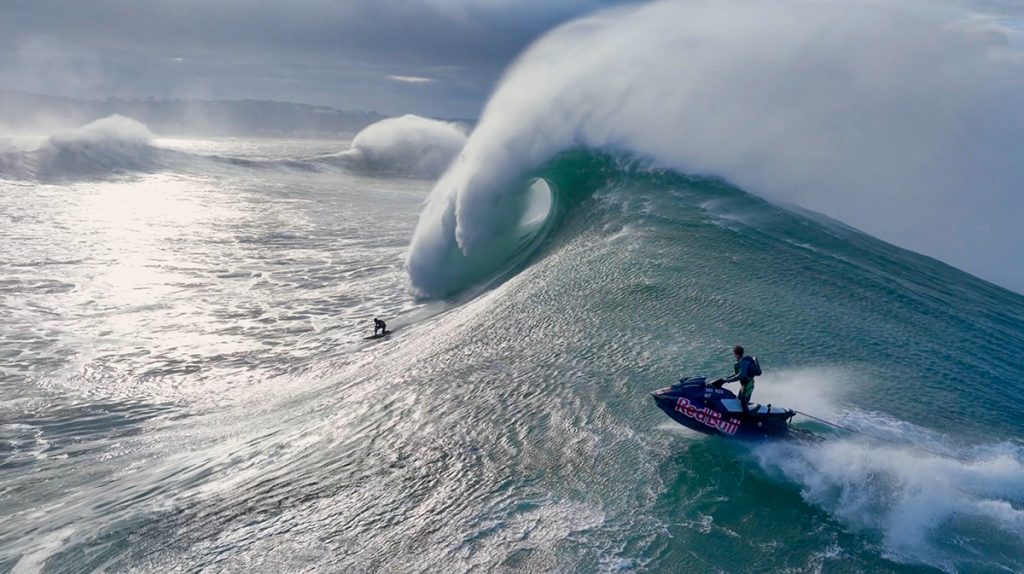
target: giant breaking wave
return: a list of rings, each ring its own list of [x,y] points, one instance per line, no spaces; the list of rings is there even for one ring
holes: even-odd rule
[[[1013,289],[1024,290],[1024,253],[1018,246],[1017,218],[1024,206],[1024,162],[1019,162],[1019,147],[1024,138],[1024,55],[1011,47],[1016,32],[951,5],[921,2],[784,0],[664,1],[602,12],[555,29],[527,50],[505,75],[460,156],[435,187],[414,236],[407,262],[412,289],[424,296],[449,296],[497,265],[496,248],[518,223],[526,202],[517,199],[537,170],[559,152],[582,147],[648,158],[654,165],[688,173],[718,176],[769,199],[823,212],[896,244],[930,255]]]

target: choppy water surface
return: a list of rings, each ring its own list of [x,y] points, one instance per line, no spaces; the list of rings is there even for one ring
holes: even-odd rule
[[[718,182],[614,170],[590,193],[575,196],[538,250],[502,281],[474,296],[443,302],[416,301],[407,291],[403,258],[431,181],[376,175],[318,159],[346,148],[343,142],[161,142],[146,164],[61,179],[14,177],[0,181],[0,510],[0,569],[19,572],[144,571],[334,572],[579,571],[650,572],[1012,572],[1024,570],[1024,439],[1020,376],[1024,343],[1024,299],[930,260],[893,248],[831,222],[784,212]],[[746,343],[767,369],[755,398],[807,410],[882,438],[871,440],[804,423],[827,439],[818,444],[745,446],[687,433],[656,410],[646,393],[686,374],[722,374],[730,368],[728,347]],[[374,315],[386,317],[396,333],[384,341],[365,341]],[[546,172],[556,181],[579,164],[554,164]]]

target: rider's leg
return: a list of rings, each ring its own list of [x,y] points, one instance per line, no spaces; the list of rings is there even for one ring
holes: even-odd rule
[[[739,395],[739,398],[744,414],[749,414],[748,404],[749,405],[754,387],[753,381],[751,381],[742,385]]]

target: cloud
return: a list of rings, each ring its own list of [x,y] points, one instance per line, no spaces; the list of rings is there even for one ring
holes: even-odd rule
[[[388,78],[392,80],[400,82],[416,84],[421,83],[429,83],[435,80],[430,78],[415,76],[389,75]]]
[[[286,100],[348,108],[372,109],[393,114],[412,112],[443,117],[475,117],[503,71],[527,45],[552,27],[602,8],[635,3],[640,0],[296,0],[287,3],[258,0],[6,0],[0,3],[0,89],[26,90],[72,96],[245,98]],[[964,0],[979,10],[1021,20],[1024,10],[1017,0]],[[430,78],[434,81],[420,84],[396,81],[389,76]],[[46,62],[38,62],[37,54],[46,54]]]
[[[442,116],[474,116],[502,71],[527,44],[554,25],[621,0],[553,0],[544,2],[455,0],[296,0],[285,4],[252,0],[136,0],[130,3],[119,0],[13,0],[0,3],[0,88],[41,91],[63,95],[99,97],[192,96],[231,98],[283,99],[351,108],[375,108],[392,113],[411,111]],[[78,78],[74,66],[66,67],[64,77],[53,66],[37,66],[25,60],[33,42],[48,42],[52,58],[70,61],[86,58],[97,64],[87,77],[71,86],[59,78]],[[404,82],[396,78],[430,78],[432,82]]]

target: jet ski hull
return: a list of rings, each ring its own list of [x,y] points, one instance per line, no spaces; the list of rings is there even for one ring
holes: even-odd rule
[[[749,405],[750,413],[744,414],[737,398],[730,390],[707,384],[703,377],[683,379],[678,384],[651,393],[656,405],[677,423],[699,432],[744,440],[759,440],[790,435],[789,422],[796,413],[792,410],[754,404]]]

